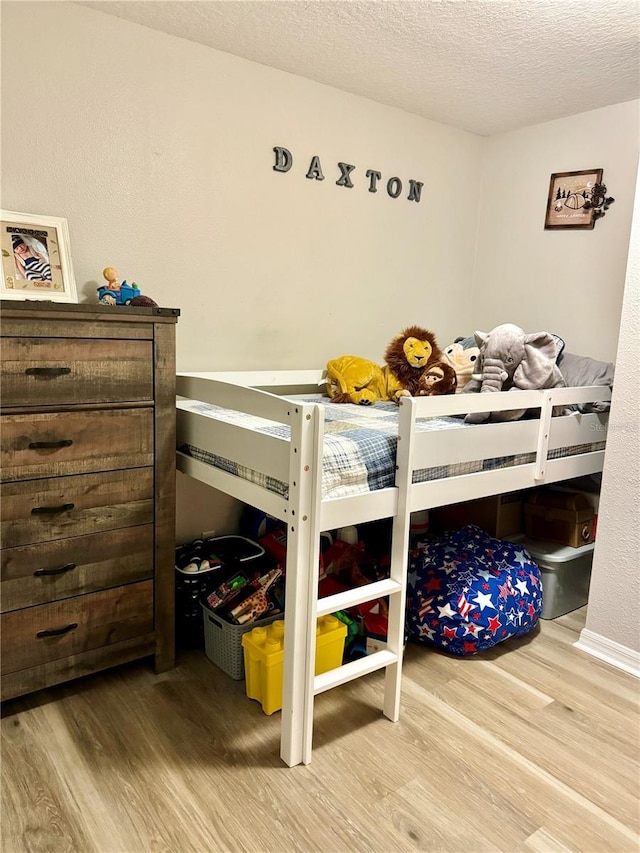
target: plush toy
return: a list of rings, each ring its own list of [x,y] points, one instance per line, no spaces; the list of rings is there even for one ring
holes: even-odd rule
[[[460,393],[473,374],[475,366],[479,353],[479,348],[474,336],[468,337],[459,337],[451,344],[443,349],[443,358],[455,371],[457,382],[456,393]]]
[[[374,362],[357,356],[346,355],[329,361],[326,368],[327,372],[326,380],[328,393],[334,403],[353,403],[361,405],[371,405],[378,401],[385,401],[390,399],[387,384],[387,376],[385,370]]]
[[[421,377],[430,368],[436,365],[443,366],[443,374],[438,380],[442,380],[447,366],[442,360],[442,354],[433,333],[415,325],[406,329],[392,340],[385,353],[385,366],[381,367],[374,362],[355,356],[343,356],[327,363],[327,389],[332,401],[338,403],[350,402],[362,405],[370,405],[378,401],[397,401],[400,396],[416,396],[422,387],[426,391],[431,385],[421,386]],[[437,393],[452,393],[443,390]]]
[[[513,324],[501,324],[488,333],[478,331],[474,334],[480,350],[475,373],[465,386],[463,393],[501,391],[516,389],[529,390],[563,387],[566,383],[556,363],[557,347],[553,334],[546,332],[526,333],[519,327]],[[493,413],[490,419],[501,421],[517,420],[525,415],[526,411],[521,409]],[[482,423],[490,418],[489,412],[466,414],[465,421],[471,423]]]
[[[452,394],[456,392],[457,382],[456,372],[452,366],[444,362],[440,362],[431,365],[421,376],[418,390],[416,396],[431,396],[448,394]]]
[[[439,383],[446,375],[449,380],[446,384],[450,384],[451,374],[433,333],[420,327],[413,326],[406,329],[389,344],[385,353],[385,362],[394,379],[395,401],[401,395],[417,396],[420,390],[426,390],[433,386],[433,375],[430,382],[423,386],[422,378],[432,368],[439,365],[444,375],[438,378]],[[453,393],[454,389],[438,391],[437,393]]]

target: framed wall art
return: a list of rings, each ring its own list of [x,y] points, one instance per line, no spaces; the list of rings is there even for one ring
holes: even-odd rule
[[[78,302],[70,252],[67,220],[63,218],[1,210],[0,241],[2,256],[2,279],[0,285],[0,295],[1,299],[43,300],[74,303]]]
[[[557,173],[551,174],[544,229],[593,229],[595,221],[594,210],[592,204],[592,194],[595,186],[602,184],[603,169],[592,169],[588,170]]]

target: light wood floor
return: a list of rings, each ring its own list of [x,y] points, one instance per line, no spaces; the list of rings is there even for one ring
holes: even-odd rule
[[[145,661],[6,703],[2,723],[2,853],[77,851],[81,853],[188,853],[192,851],[299,851],[391,853],[414,850],[474,853],[478,851],[588,851],[592,853],[639,851],[639,681],[572,648],[586,615],[579,611],[541,626],[532,636],[501,646],[478,658],[454,659],[412,644],[407,648],[401,721],[394,725],[380,715],[382,674],[376,673],[317,697],[314,759],[308,767],[286,768],[278,758],[280,713],[267,718],[244,694],[244,685],[225,676],[200,652],[182,652],[177,669],[157,677]]]

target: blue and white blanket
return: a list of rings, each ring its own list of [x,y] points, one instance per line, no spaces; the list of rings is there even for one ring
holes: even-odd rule
[[[398,429],[398,407],[392,403],[377,403],[371,407],[332,403],[326,395],[297,395],[292,401],[319,403],[324,407],[324,430],[322,498],[350,497],[394,486]],[[290,437],[290,427],[248,414],[196,401],[183,401],[180,407],[227,423],[239,425],[287,441]],[[414,482],[424,482],[535,461],[534,453],[434,466],[414,473]],[[288,485],[202,448],[187,445],[181,449],[199,460],[260,485],[287,498]],[[416,431],[462,429],[476,429],[477,425],[465,423],[460,417],[422,418],[416,422]],[[595,445],[582,445],[557,451],[549,458],[572,455],[600,448]]]

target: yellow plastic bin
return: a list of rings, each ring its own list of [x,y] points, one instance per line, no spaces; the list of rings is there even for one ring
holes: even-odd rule
[[[269,715],[282,708],[283,661],[284,653],[283,648],[285,624],[283,620],[277,620],[267,626],[259,626],[242,636],[242,644],[244,655],[246,690],[247,697],[259,701],[265,714]],[[315,674],[317,675],[338,667],[342,664],[347,626],[334,616],[319,617],[317,624]]]

